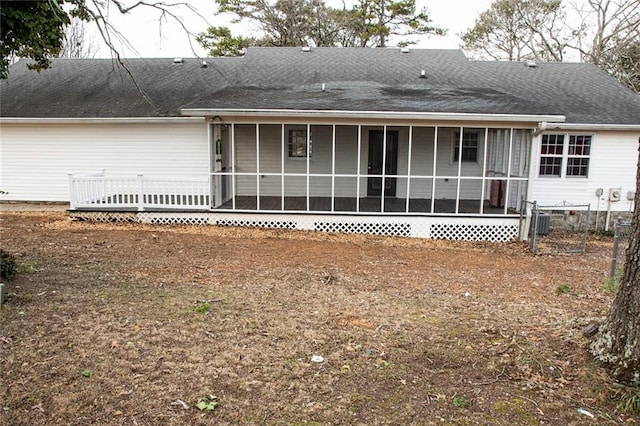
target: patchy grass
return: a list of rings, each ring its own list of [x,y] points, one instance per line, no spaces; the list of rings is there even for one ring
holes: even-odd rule
[[[0,311],[0,424],[34,425],[63,424],[481,424],[510,425],[563,424],[637,424],[637,413],[620,404],[622,396],[603,370],[592,363],[584,348],[583,326],[606,313],[613,295],[601,287],[608,271],[611,240],[591,242],[585,255],[532,256],[521,244],[466,243],[204,227],[169,227],[74,223],[60,213],[2,213],[3,245],[23,264],[38,265],[28,274],[21,274],[7,287],[12,296]],[[571,288],[571,298],[557,296],[559,281]],[[578,407],[594,415],[593,420],[577,411]],[[311,362],[314,355],[323,357],[323,362]]]

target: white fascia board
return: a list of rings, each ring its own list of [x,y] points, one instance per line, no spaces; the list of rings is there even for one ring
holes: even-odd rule
[[[137,124],[160,123],[173,123],[177,124],[186,123],[194,123],[203,122],[202,117],[113,117],[101,118],[97,117],[77,118],[43,118],[21,117],[0,117],[0,124]]]
[[[538,126],[537,133],[542,133],[542,132],[559,130],[576,131],[640,131],[640,124],[604,124],[570,123],[548,122],[543,122]]]
[[[257,109],[253,110],[243,109],[186,108],[181,110],[181,115],[196,117],[220,116],[231,115],[241,117],[259,116],[286,117],[323,118],[396,119],[443,121],[477,121],[500,122],[530,122],[534,123],[547,122],[562,122],[567,118],[562,115],[533,115],[499,114],[458,113],[424,112],[345,111],[337,110],[292,110],[270,109]]]

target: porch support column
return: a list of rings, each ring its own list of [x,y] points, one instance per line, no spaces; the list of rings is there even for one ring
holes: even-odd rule
[[[432,182],[431,205],[431,213],[433,214],[435,211],[436,186],[437,164],[437,156],[438,134],[438,126],[434,126],[434,137],[433,160],[433,174]]]
[[[481,187],[480,208],[480,214],[484,214],[484,200],[485,196],[486,176],[487,161],[488,153],[487,154],[488,148],[488,139],[489,129],[485,128],[484,142],[483,153],[483,159]]]
[[[537,156],[540,151],[540,141],[542,137],[542,132],[538,133],[534,131],[532,135],[528,162],[529,166],[529,170],[526,193],[527,201],[536,201],[529,198],[533,195],[533,182],[537,173],[538,165],[537,160]],[[526,208],[525,215],[525,223],[521,230],[520,237],[521,241],[527,241],[529,231],[531,224],[531,213],[530,202],[525,203]]]
[[[506,215],[508,210],[509,202],[510,191],[511,181],[512,154],[513,150],[513,141],[514,129],[512,128],[510,129],[509,144],[508,161],[507,174],[505,194],[504,213]]]
[[[362,126],[358,124],[357,128],[358,132],[357,141],[357,169],[356,174],[357,178],[356,187],[356,212],[360,212],[360,197],[361,163],[361,158]]]
[[[307,124],[306,141],[306,200],[306,211],[308,212],[310,209],[310,175],[309,177],[310,171],[310,160],[311,150],[310,152],[311,144],[311,129],[310,124]]]
[[[236,152],[235,145],[235,123],[232,123],[231,126],[231,165],[232,173],[231,177],[232,181],[232,209],[235,210],[236,208],[236,161],[235,156]]]
[[[461,180],[462,158],[463,147],[464,133],[464,127],[461,126],[459,131],[460,131],[459,143],[458,158],[457,177],[456,194],[455,215],[459,214],[460,194]]]
[[[208,160],[209,170],[208,174],[209,188],[209,202],[210,208],[216,207],[216,203],[217,199],[215,195],[215,179],[213,178],[214,166],[215,164],[213,160],[212,146],[214,138],[212,130],[213,123],[207,122],[207,144]]]
[[[256,210],[259,211],[261,206],[260,205],[260,124],[256,122]]]
[[[381,195],[380,212],[384,213],[385,207],[385,196],[386,174],[386,164],[387,158],[386,154],[387,142],[387,127],[385,124],[383,127],[383,159],[382,164],[381,191]]]
[[[332,160],[331,183],[331,212],[335,211],[335,173],[336,169],[335,165],[336,153],[336,126],[334,123],[332,126]]]
[[[285,148],[286,150],[285,141],[285,125],[283,122],[281,125],[281,210],[284,211],[285,207],[285,154]]]
[[[408,132],[408,143],[407,172],[406,195],[406,204],[405,211],[407,214],[410,210],[410,192],[411,170],[412,150],[412,146],[413,126],[410,124]]]
[[[212,168],[213,172],[221,172],[222,168],[222,152],[221,131],[220,124],[211,124],[208,128],[213,130],[210,141],[211,141],[209,148],[210,152],[210,159],[212,159]],[[219,207],[223,203],[222,196],[222,176],[218,174],[214,174],[213,196],[214,206]]]

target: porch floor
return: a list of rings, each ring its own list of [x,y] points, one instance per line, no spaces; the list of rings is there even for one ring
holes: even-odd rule
[[[319,212],[331,212],[331,197],[309,197],[309,206],[307,210],[307,197],[294,197],[286,196],[284,200],[284,210]],[[384,212],[391,213],[402,213],[406,211],[406,198],[385,197]],[[278,196],[260,196],[260,211],[282,211],[282,198]],[[344,197],[334,197],[334,212],[356,212],[356,198]],[[381,197],[362,197],[360,201],[360,212],[369,212],[373,213],[381,211]],[[235,210],[257,210],[257,196],[235,196]],[[409,199],[409,213],[431,213],[431,199]],[[434,213],[456,213],[456,201],[449,199],[436,199],[434,205]],[[458,214],[480,214],[480,200],[460,200]],[[496,215],[504,214],[504,207],[491,207],[488,201],[484,201],[483,213]],[[233,201],[230,199],[212,210],[233,210]]]

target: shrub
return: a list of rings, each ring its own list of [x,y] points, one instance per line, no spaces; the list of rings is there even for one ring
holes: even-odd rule
[[[16,261],[14,256],[8,252],[0,248],[0,279],[9,281],[13,279],[17,274],[17,266]]]

